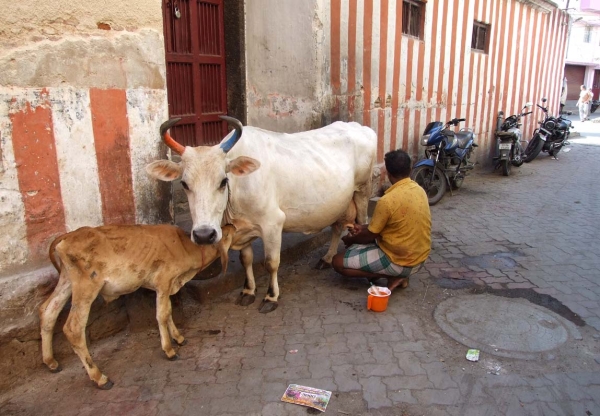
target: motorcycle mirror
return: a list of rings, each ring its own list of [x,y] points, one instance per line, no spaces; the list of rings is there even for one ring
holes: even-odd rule
[[[533,103],[531,102],[526,102],[523,108],[527,108],[533,106]]]
[[[541,100],[544,104],[547,100],[546,98],[542,98]]]

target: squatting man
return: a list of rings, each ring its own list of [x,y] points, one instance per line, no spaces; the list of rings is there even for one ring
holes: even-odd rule
[[[342,238],[347,248],[343,253],[338,253],[333,257],[332,264],[337,272],[348,277],[365,277],[371,281],[381,278],[387,278],[387,287],[391,291],[398,287],[407,288],[409,276],[420,269],[430,253],[431,247],[431,218],[427,195],[419,185],[409,178],[411,170],[411,160],[409,154],[399,149],[387,153],[384,158],[386,173],[392,185],[377,203],[369,225],[354,224],[349,230],[349,234]]]

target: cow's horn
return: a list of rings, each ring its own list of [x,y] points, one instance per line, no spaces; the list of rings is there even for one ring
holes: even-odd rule
[[[185,147],[177,142],[171,137],[167,131],[181,120],[181,118],[173,118],[161,124],[160,129],[160,134],[165,144],[175,152],[180,155],[185,151]]]
[[[241,138],[243,126],[240,121],[232,117],[220,115],[219,117],[235,128],[235,132],[230,139],[220,145],[221,149],[226,153],[231,150],[236,143]]]

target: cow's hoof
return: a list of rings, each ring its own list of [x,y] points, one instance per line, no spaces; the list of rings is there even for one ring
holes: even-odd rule
[[[236,298],[235,304],[241,306],[246,306],[250,305],[255,302],[255,295],[252,295],[241,293],[237,299]]]
[[[110,390],[114,385],[114,383],[112,381],[108,380],[105,384],[101,385],[98,385],[97,387],[102,390]]]
[[[50,372],[53,373],[58,373],[62,371],[62,367],[60,365],[56,365],[58,366],[54,368],[49,368]]]
[[[325,261],[322,259],[320,259],[318,263],[315,265],[315,269],[320,270],[327,269],[332,267],[331,263],[329,263]]]
[[[259,308],[259,312],[264,314],[267,313],[274,311],[278,306],[278,302],[269,301],[267,300],[263,300]]]
[[[180,344],[177,340],[173,340],[175,341],[175,344],[176,342],[178,346],[183,346],[187,345],[188,342],[187,339],[184,339]]]
[[[179,355],[177,354],[173,355],[172,357],[168,357],[166,358],[170,361],[175,361],[179,359]]]

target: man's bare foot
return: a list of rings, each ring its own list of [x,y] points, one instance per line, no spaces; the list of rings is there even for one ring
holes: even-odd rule
[[[395,278],[388,278],[387,288],[391,291],[393,292],[396,288],[404,289],[408,286],[409,282],[409,278],[408,277],[402,278],[399,277]]]

